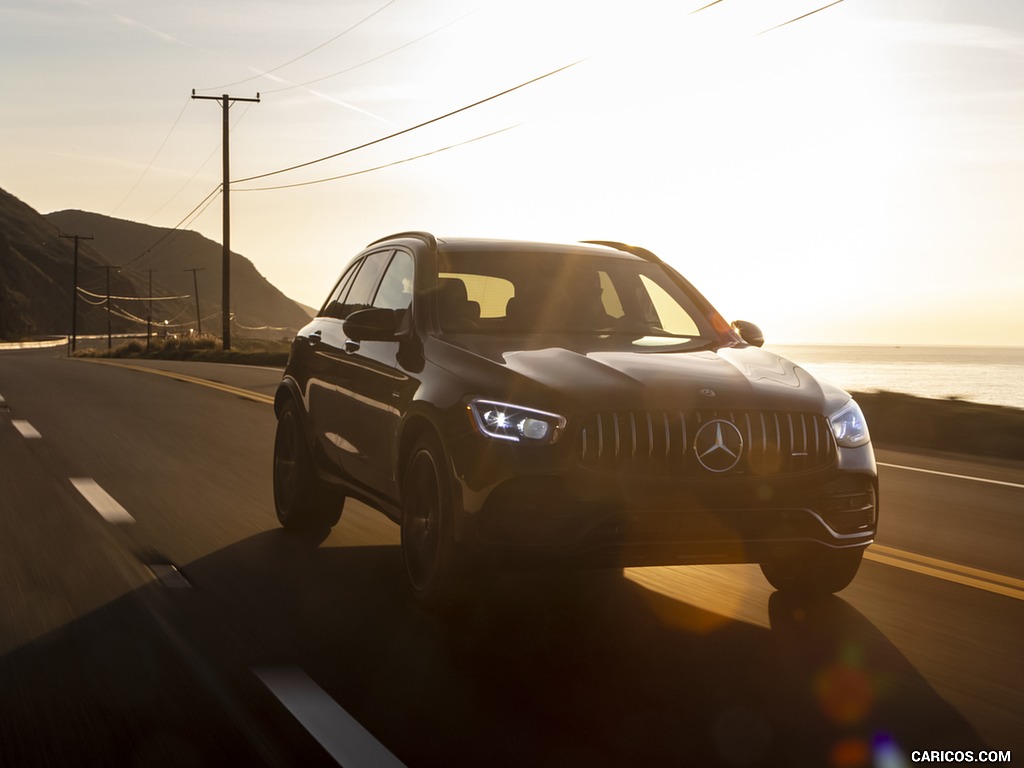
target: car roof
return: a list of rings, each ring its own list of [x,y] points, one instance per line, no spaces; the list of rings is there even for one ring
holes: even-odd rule
[[[562,243],[507,239],[435,236],[425,232],[404,232],[379,239],[370,245],[377,246],[399,241],[417,240],[425,243],[431,248],[443,253],[544,253],[556,256],[581,255],[598,255],[629,260],[646,260],[643,256],[628,251],[629,246],[608,241],[594,241],[575,243]]]

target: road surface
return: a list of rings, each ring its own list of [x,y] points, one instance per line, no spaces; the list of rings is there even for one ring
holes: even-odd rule
[[[623,576],[511,574],[496,581],[479,605],[454,618],[425,614],[406,593],[396,526],[358,503],[348,502],[339,525],[325,538],[289,535],[277,527],[271,497],[272,397],[279,370],[154,361],[125,364],[65,359],[61,350],[0,352],[0,765],[392,765],[421,766],[902,765],[916,753],[949,750],[1024,765],[1024,672],[1019,644],[1024,621],[1024,464],[881,452],[882,532],[852,587],[828,601],[802,606],[773,593],[755,566],[630,569]]]

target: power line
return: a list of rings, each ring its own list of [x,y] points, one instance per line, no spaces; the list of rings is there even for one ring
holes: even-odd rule
[[[300,83],[265,90],[264,93],[277,93],[311,85],[342,75],[384,58],[419,42],[452,26],[477,12],[481,9],[477,8],[451,21],[397,47],[371,58],[333,73]]]
[[[291,184],[255,188],[237,189],[238,192],[248,192],[278,190],[307,186],[343,179],[376,171],[406,163],[482,140],[503,133],[519,126],[508,126],[508,127],[451,145],[403,159],[370,168],[331,177]]]
[[[158,157],[164,148],[171,135],[172,135],[191,100],[187,99],[184,105],[178,114],[163,140],[141,174],[123,198],[109,215],[113,216],[124,204],[131,196],[147,174]]]
[[[195,178],[216,154],[220,150],[221,146],[219,141],[207,157],[196,169],[186,181],[180,186],[176,192],[172,195],[157,209],[145,220],[151,220],[176,198]],[[229,130],[234,131],[248,112],[251,107],[251,103],[246,103]]]
[[[205,91],[232,87],[268,75],[294,63],[329,45],[368,21],[396,2],[398,0],[391,0],[355,24],[321,44],[292,59],[265,71],[247,78],[226,84],[198,89]]]
[[[131,259],[124,265],[123,270],[147,255],[164,241],[175,234],[189,219],[195,212],[196,218],[216,199],[216,195],[220,193],[221,189],[221,185],[217,185],[211,193],[210,193],[188,213],[173,227],[165,231],[163,235],[144,251]]]
[[[582,59],[553,70],[495,94],[439,116],[410,127],[356,146],[320,158],[273,171],[231,181],[237,184],[269,177],[306,167],[369,147],[435,123],[466,111],[528,86],[578,65]]]
[[[760,35],[773,31],[806,18],[826,9],[839,4],[842,0],[837,0],[808,13],[802,15],[758,33]]]
[[[82,301],[91,306],[102,306],[106,304],[106,300],[107,299],[103,298],[99,301],[94,302],[86,298],[82,297]]]
[[[95,298],[101,298],[105,302],[108,298],[111,300],[134,301],[159,301],[178,300],[190,298],[190,295],[172,296],[167,296],[159,297],[150,295],[142,297],[120,296],[111,296],[107,297],[102,294],[98,294],[79,287],[78,290],[80,294]]]
[[[689,15],[693,15],[709,8],[723,1],[721,0],[713,0],[713,1],[693,11],[691,11]]]

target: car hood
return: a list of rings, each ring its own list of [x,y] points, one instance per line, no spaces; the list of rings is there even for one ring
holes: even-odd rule
[[[832,413],[851,397],[836,387],[814,378],[809,372],[785,358],[763,349],[748,346],[687,350],[685,346],[648,347],[597,339],[594,343],[574,343],[533,347],[524,339],[510,352],[510,339],[466,335],[447,340],[451,351],[444,367],[464,369],[456,372],[470,382],[477,380],[480,388],[502,390],[467,393],[483,396],[516,398],[527,406],[580,409],[753,409],[806,411]],[[472,376],[471,369],[475,369],[483,376]]]

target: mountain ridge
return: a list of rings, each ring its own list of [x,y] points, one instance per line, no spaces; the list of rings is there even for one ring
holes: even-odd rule
[[[201,329],[219,336],[221,329],[222,246],[196,232],[164,228],[79,210],[62,210],[43,215],[7,191],[0,189],[0,340],[13,340],[42,335],[63,335],[71,332],[74,242],[66,233],[80,233],[78,275],[77,334],[105,334],[109,326],[113,333],[145,333],[152,284],[152,326],[177,334]],[[309,321],[309,309],[289,298],[267,280],[246,257],[231,252],[231,300],[233,315],[232,338],[287,338]],[[191,268],[197,271],[199,321]],[[106,311],[107,280],[112,298],[110,313]]]

